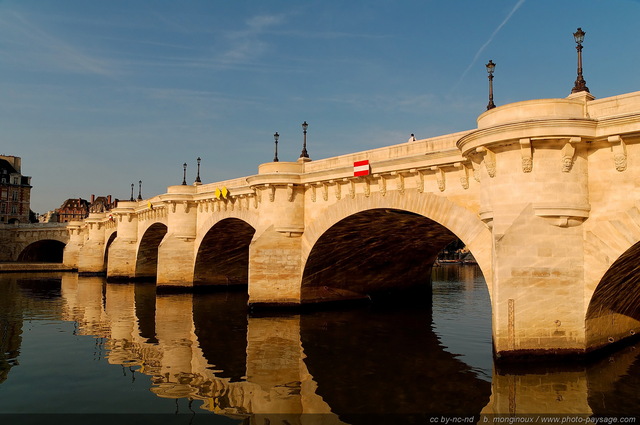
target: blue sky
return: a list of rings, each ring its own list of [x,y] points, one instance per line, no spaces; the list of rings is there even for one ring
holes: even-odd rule
[[[194,182],[197,156],[202,157],[201,178],[206,183],[258,173],[257,165],[273,160],[273,132],[280,132],[279,160],[295,162],[302,148],[302,121],[308,121],[308,151],[313,160],[404,142],[412,132],[421,139],[474,128],[476,119],[486,108],[488,80],[485,65],[491,58],[496,64],[494,87],[496,105],[538,98],[560,98],[568,96],[576,76],[576,52],[572,34],[580,26],[586,31],[584,46],[584,76],[593,96],[601,98],[640,90],[639,0],[490,0],[392,0],[250,1],[234,0],[172,1],[0,0],[0,153],[23,157],[23,174],[32,176],[32,210],[41,213],[58,207],[66,198],[108,194],[128,200],[131,182],[142,180],[144,198],[166,192],[166,187],[182,182],[182,163],[188,162],[187,181]]]

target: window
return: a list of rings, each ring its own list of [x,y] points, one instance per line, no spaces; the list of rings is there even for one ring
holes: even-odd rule
[[[17,214],[17,207],[14,205],[12,205],[11,209],[11,213],[13,214]]]
[[[12,194],[12,198],[15,202],[16,201],[18,200],[18,192],[16,191],[15,190]]]

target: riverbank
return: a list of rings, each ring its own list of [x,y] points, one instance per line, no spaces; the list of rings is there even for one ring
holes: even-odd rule
[[[9,262],[4,263],[0,263],[0,273],[23,272],[39,272],[62,271],[74,271],[74,269],[61,263],[29,263]]]

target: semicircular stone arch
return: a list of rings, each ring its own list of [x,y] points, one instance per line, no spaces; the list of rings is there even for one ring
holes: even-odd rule
[[[108,262],[108,254],[109,248],[117,236],[117,229],[113,228],[114,229],[109,229],[105,234],[105,241],[103,255],[105,267],[106,269]]]
[[[585,281],[585,323],[587,347],[592,349],[603,346],[640,332],[640,279],[640,208],[640,204],[625,211],[614,215],[608,219],[593,221],[585,234]]]
[[[198,227],[196,233],[195,246],[198,247],[201,245],[202,241],[211,228],[212,228],[218,223],[226,219],[233,218],[243,221],[255,229],[258,229],[258,216],[256,212],[244,210],[234,210],[236,211],[214,212],[211,213],[203,219],[199,219]],[[203,215],[207,213],[199,213]]]
[[[137,235],[138,241],[143,237],[149,228],[157,224],[160,224],[168,227],[167,219],[166,217],[161,219],[139,220],[137,228]]]
[[[150,226],[146,227],[141,237],[139,238],[136,253],[135,279],[154,280],[157,275],[158,253],[158,248],[162,240],[167,232],[168,228],[164,223],[158,222],[153,222]]]
[[[249,246],[256,232],[255,221],[251,215],[240,211],[235,214],[218,215],[208,220],[200,227],[196,241],[196,248],[194,270],[194,286],[213,285],[236,286],[244,286],[248,284],[249,255]]]
[[[464,242],[475,258],[485,278],[491,296],[492,267],[491,256],[492,239],[490,231],[475,212],[463,207],[444,197],[429,193],[425,193],[414,196],[392,192],[385,195],[377,193],[371,193],[369,197],[358,195],[354,198],[344,198],[326,209],[310,224],[306,227],[302,237],[302,260],[305,267],[314,248],[322,236],[335,225],[348,217],[353,216],[364,211],[386,209],[410,213],[424,217],[444,227]]]
[[[54,238],[49,239],[43,239],[31,243],[22,248],[18,255],[17,260],[19,262],[41,262],[62,263],[63,259],[63,254],[66,243]]]

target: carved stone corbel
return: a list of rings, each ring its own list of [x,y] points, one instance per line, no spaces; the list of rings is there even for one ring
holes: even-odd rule
[[[307,183],[306,185],[305,183],[305,188],[309,190],[310,196],[312,202],[316,202],[316,189],[315,185]]]
[[[466,157],[463,157],[464,160],[470,162],[473,173],[473,175],[474,179],[478,182],[480,182],[480,163],[477,158],[479,156],[472,153],[472,154]],[[481,157],[480,160],[481,162]]]
[[[323,199],[324,201],[328,201],[328,184],[327,182],[323,182],[322,185],[322,193]]]
[[[261,202],[261,192],[257,187],[253,189],[255,197],[258,202]]]
[[[532,170],[532,155],[531,138],[524,138],[519,141],[520,142],[522,162],[522,168],[524,173],[530,173]]]
[[[464,190],[469,188],[469,181],[468,172],[467,168],[465,164],[461,162],[459,162],[454,164],[455,167],[459,169],[459,176],[461,184]]]
[[[292,202],[294,197],[294,185],[290,183],[288,184],[287,185],[287,200],[290,202]]]
[[[341,199],[341,187],[340,182],[332,180],[330,180],[329,183],[334,184],[334,194],[336,199],[339,200]]]
[[[562,172],[568,172],[571,170],[574,160],[574,156],[576,150],[572,143],[578,142],[580,139],[574,141],[574,137],[565,144],[561,151],[562,155]]]
[[[363,189],[365,197],[369,197],[371,193],[370,181],[368,178],[364,177],[362,177],[364,185]]]
[[[396,189],[400,194],[404,194],[405,192],[405,185],[404,176],[400,173],[395,171],[391,173],[392,176],[396,176]]]
[[[379,174],[375,174],[374,177],[375,178],[379,178],[379,183],[378,181],[379,189],[380,193],[384,196],[386,195],[387,191],[386,179],[385,179],[383,175]]]
[[[480,153],[483,157],[483,161],[488,174],[491,178],[495,177],[496,173],[496,157],[494,152],[485,147],[476,147],[476,152]]]
[[[274,202],[275,198],[275,186],[267,184],[265,184],[265,186],[268,192],[270,202]]]
[[[417,190],[420,194],[424,192],[424,175],[422,171],[420,170],[415,170],[415,174],[416,186]]]
[[[626,145],[624,141],[621,136],[617,135],[608,137],[608,142],[612,145],[613,157],[616,170],[620,172],[625,171],[627,167],[627,156]]]
[[[348,185],[349,193],[349,197],[354,200],[356,191],[355,185],[355,181],[354,180],[350,180],[345,178],[343,181],[346,181]]]
[[[431,170],[435,172],[436,179],[439,190],[442,192],[445,190],[445,175],[443,169],[439,167],[435,166],[431,167]]]

